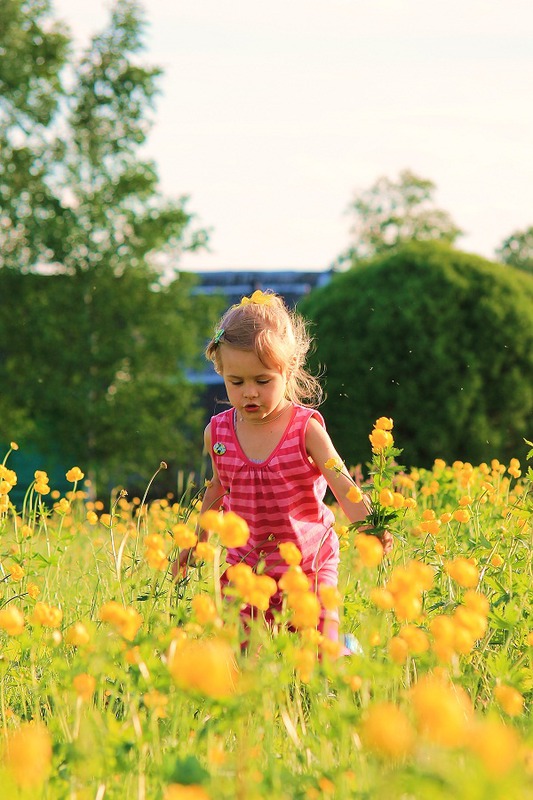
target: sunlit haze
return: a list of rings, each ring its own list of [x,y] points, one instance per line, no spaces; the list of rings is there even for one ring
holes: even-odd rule
[[[405,168],[437,184],[436,201],[467,234],[456,242],[460,248],[490,257],[506,235],[533,224],[533,46],[533,5],[530,0],[449,0],[445,2],[421,0],[272,0],[268,3],[251,0],[177,0],[148,0],[144,5],[148,21],[145,59],[165,70],[147,152],[156,159],[164,194],[188,195],[199,224],[211,228],[211,252],[184,255],[184,268],[326,268],[349,244],[350,217],[345,211],[355,192],[367,188],[382,174],[394,179]],[[80,47],[107,22],[109,5],[99,0],[55,0],[55,10],[70,26]]]

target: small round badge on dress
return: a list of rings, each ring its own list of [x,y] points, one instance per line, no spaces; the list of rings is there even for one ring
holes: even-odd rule
[[[213,446],[213,450],[216,455],[223,455],[226,451],[226,446],[221,442],[216,442]]]

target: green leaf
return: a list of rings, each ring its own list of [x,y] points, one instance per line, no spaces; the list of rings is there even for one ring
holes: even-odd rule
[[[166,765],[165,772],[166,778],[169,783],[176,783],[184,785],[195,785],[203,783],[209,778],[209,772],[205,770],[195,756],[189,755],[182,759],[176,759]]]

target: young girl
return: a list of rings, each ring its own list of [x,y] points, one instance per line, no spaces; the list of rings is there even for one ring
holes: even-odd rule
[[[365,519],[368,510],[363,502],[354,504],[346,496],[352,482],[347,473],[325,468],[329,459],[341,461],[326,430],[323,418],[315,407],[321,400],[321,386],[305,369],[305,359],[311,342],[303,318],[288,309],[278,295],[257,291],[226,311],[205,353],[223,378],[231,408],[214,416],[204,431],[205,449],[211,456],[213,477],[206,489],[201,512],[214,508],[234,512],[247,521],[251,536],[245,546],[228,550],[226,556],[228,565],[244,562],[253,567],[261,560],[265,573],[278,580],[287,568],[280,556],[278,545],[283,542],[293,542],[302,553],[301,567],[316,592],[321,584],[337,586],[339,551],[338,538],[334,530],[334,515],[323,499],[328,485],[350,522]],[[338,615],[322,611],[319,629],[330,638],[338,640]],[[271,599],[271,608],[281,608],[281,591]],[[385,535],[383,542],[386,553],[393,546],[390,536]],[[190,554],[184,550],[180,555],[180,563],[184,563]],[[206,532],[200,532],[200,538],[206,538]]]

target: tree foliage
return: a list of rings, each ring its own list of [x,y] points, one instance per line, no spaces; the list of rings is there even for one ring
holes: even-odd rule
[[[352,264],[389,250],[408,241],[442,240],[452,243],[463,233],[454,223],[448,213],[435,205],[434,194],[436,187],[432,181],[418,176],[409,170],[403,170],[396,181],[382,175],[370,188],[358,193],[349,207],[349,212],[355,217],[351,230],[353,244],[338,260],[341,265]]]
[[[533,273],[533,225],[523,230],[517,230],[504,240],[496,252],[497,257],[505,264]]]
[[[403,448],[402,463],[428,467],[436,457],[479,462],[493,457],[508,458],[523,453],[523,437],[531,437],[533,398],[533,278],[516,270],[502,270],[500,266],[473,255],[460,252],[443,243],[412,242],[333,278],[329,284],[311,293],[298,307],[312,322],[317,341],[313,365],[324,367],[327,398],[323,409],[334,439],[348,462],[355,464],[364,461],[369,448],[368,435],[374,420],[382,415],[394,418],[397,439]]]
[[[7,389],[1,401],[3,439],[30,438],[49,454],[51,442],[59,457],[69,457],[105,477],[123,478],[133,471],[150,471],[162,458],[190,464],[192,441],[196,449],[203,415],[198,405],[198,391],[186,379],[186,370],[196,364],[215,309],[211,301],[191,294],[193,277],[178,274],[174,266],[182,249],[202,246],[206,240],[205,230],[195,230],[183,196],[172,200],[161,195],[156,165],[141,155],[149,131],[160,69],[140,63],[145,23],[137,3],[117,0],[108,25],[79,56],[73,52],[68,30],[52,17],[48,0],[5,0],[0,9],[0,46],[7,57],[0,60],[0,295],[2,299],[0,382]]]

